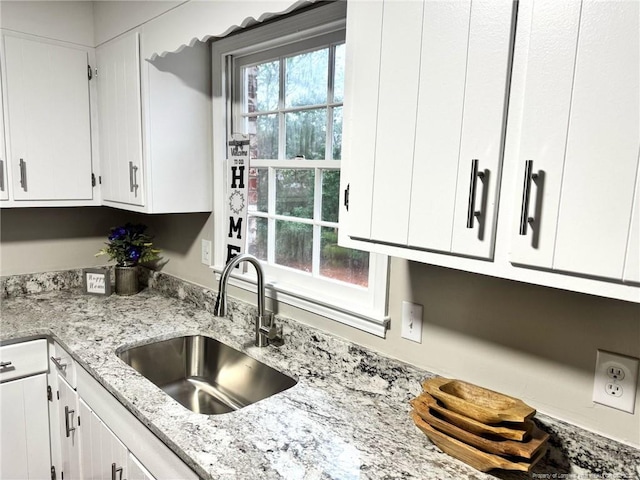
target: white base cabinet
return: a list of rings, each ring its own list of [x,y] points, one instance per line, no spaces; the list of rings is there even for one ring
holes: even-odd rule
[[[88,424],[85,418],[91,418],[90,424],[91,433],[84,432],[80,434],[89,438],[91,453],[89,458],[85,449],[82,454],[82,464],[94,472],[103,471],[107,462],[110,470],[113,463],[130,472],[121,478],[154,478],[159,480],[166,479],[197,480],[198,476],[188,467],[132,414],[82,368],[77,366],[78,393],[81,400],[81,422],[80,431]],[[111,451],[107,460],[95,454],[98,442],[105,442],[100,451]],[[124,455],[118,445],[123,445],[128,456]],[[93,416],[85,417],[90,411]],[[82,439],[83,449],[85,444]]]
[[[81,398],[79,404],[80,414],[82,421],[81,435],[82,449],[82,471],[84,480],[122,479],[133,480],[154,480],[154,478],[128,450],[125,446],[116,436],[100,419]]]
[[[49,341],[50,363],[49,383],[52,389],[52,400],[49,404],[49,419],[51,427],[51,441],[52,463],[47,459],[47,472],[52,465],[58,479],[142,480],[179,479],[189,480],[198,478],[189,468],[106,390],[82,368],[72,358],[57,342]]]
[[[80,467],[80,434],[78,396],[75,390],[62,378],[58,374],[56,387],[57,389],[56,400],[59,423],[59,428],[57,432],[59,440],[61,456],[61,460],[58,471],[59,478],[63,478],[66,480],[81,480],[83,477]]]
[[[72,359],[66,351],[53,340],[39,339],[0,347],[0,478],[13,480],[53,478],[67,480],[115,479],[142,480],[168,479],[197,480],[197,475],[190,469],[106,390]]]
[[[46,392],[47,388],[46,373],[41,374],[0,384],[0,443],[2,447],[0,451],[0,478],[17,480],[26,479],[39,479],[50,478],[49,427]]]
[[[0,478],[13,480],[50,478],[51,460],[49,444],[49,424],[47,392],[47,349],[45,340],[34,340],[29,342],[0,346],[0,406]]]

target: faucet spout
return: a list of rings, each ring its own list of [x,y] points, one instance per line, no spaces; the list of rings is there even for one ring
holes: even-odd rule
[[[256,270],[257,274],[257,308],[258,312],[255,319],[255,345],[261,347],[269,345],[269,340],[273,340],[278,337],[280,330],[275,327],[272,314],[265,312],[265,297],[264,272],[258,259],[252,255],[247,253],[243,253],[234,257],[227,263],[220,276],[218,293],[214,310],[214,316],[225,316],[227,308],[227,288],[229,276],[234,268],[239,264],[244,261],[252,264]]]

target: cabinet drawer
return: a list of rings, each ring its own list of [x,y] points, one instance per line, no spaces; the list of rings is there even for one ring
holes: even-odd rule
[[[47,371],[48,367],[47,356],[47,344],[45,339],[41,339],[10,345],[0,346],[0,353],[0,381],[2,382]]]
[[[51,369],[57,371],[69,384],[75,390],[77,386],[76,375],[76,366],[75,362],[66,350],[54,341],[51,345],[50,352]]]

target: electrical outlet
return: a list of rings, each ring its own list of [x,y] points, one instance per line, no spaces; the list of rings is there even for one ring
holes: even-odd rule
[[[608,383],[605,387],[605,392],[609,395],[615,397],[622,397],[623,395],[623,389],[620,385],[612,383]]]
[[[423,306],[418,304],[414,304],[410,302],[404,301],[402,303],[402,323],[401,336],[414,342],[421,343],[422,335],[422,324]]]
[[[607,369],[607,375],[611,378],[615,380],[620,380],[624,379],[624,371],[622,368],[615,366],[609,366]]]
[[[202,239],[201,242],[201,262],[206,265],[209,266],[211,265],[211,258],[212,242],[209,240]]]
[[[598,349],[597,354],[593,394],[593,401],[600,404],[609,406],[632,414],[634,413],[638,374],[640,360],[635,358],[599,350]]]

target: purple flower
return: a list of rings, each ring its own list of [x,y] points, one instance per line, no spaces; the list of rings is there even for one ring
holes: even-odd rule
[[[122,238],[127,235],[127,230],[123,227],[119,227],[112,229],[111,233],[108,238],[112,241],[117,240]]]
[[[127,249],[126,254],[126,255],[129,260],[136,261],[140,258],[141,254],[141,250],[140,248],[135,246],[132,246]]]

